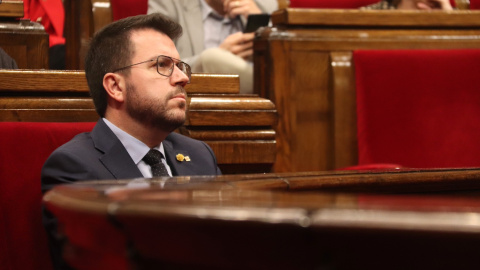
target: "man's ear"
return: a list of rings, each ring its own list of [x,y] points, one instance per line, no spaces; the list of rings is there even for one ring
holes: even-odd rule
[[[125,78],[122,76],[118,74],[114,73],[106,73],[103,79],[103,85],[106,91],[108,96],[118,102],[122,102],[124,101],[125,89],[126,85]]]

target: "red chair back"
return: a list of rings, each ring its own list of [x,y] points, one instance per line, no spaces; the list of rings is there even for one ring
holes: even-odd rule
[[[382,163],[396,163],[405,167],[422,168],[445,167],[480,167],[480,75],[480,50],[362,50],[354,52],[354,58],[356,78],[359,164]]]
[[[480,0],[470,0],[470,9],[480,9]]]
[[[40,176],[42,167],[47,158],[55,149],[69,140],[79,133],[92,130],[95,123],[37,123],[15,122],[0,122],[0,246],[0,269],[14,270],[18,269],[27,270],[41,270],[52,269],[46,236],[41,219],[41,201],[42,197]]]
[[[148,13],[147,12],[148,6],[148,0],[110,0],[111,4],[112,12],[112,16],[114,21],[131,16],[139,15]]]

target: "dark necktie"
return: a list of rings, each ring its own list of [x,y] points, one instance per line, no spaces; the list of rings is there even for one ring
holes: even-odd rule
[[[168,172],[165,166],[162,162],[161,159],[163,158],[163,154],[159,151],[154,149],[150,149],[148,153],[144,156],[143,161],[148,164],[151,168],[153,177],[162,176],[169,176]]]

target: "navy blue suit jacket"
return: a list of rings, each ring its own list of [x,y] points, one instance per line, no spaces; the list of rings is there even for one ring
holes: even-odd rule
[[[43,166],[42,171],[42,188],[44,192],[59,184],[85,180],[122,179],[139,178],[143,176],[120,141],[101,118],[97,123],[92,132],[79,134],[70,141],[54,151]],[[215,155],[209,146],[203,142],[172,132],[163,142],[167,162],[171,168],[173,176],[200,175],[217,175],[221,174],[216,161]],[[180,154],[191,157],[189,162],[176,160],[176,154]]]
[[[144,177],[120,141],[101,118],[90,133],[83,133],[76,136],[71,140],[54,151],[43,166],[41,176],[43,193],[57,185],[86,180],[98,180],[139,178]],[[171,169],[173,176],[200,175],[217,175],[221,174],[217,164],[215,156],[211,148],[203,142],[172,132],[163,142],[166,159]],[[48,211],[43,211],[43,221],[49,239],[53,265],[55,269],[71,269],[61,257],[61,248],[63,240],[58,236],[56,218]],[[176,154],[181,154],[190,158],[189,162],[185,161],[181,162],[176,160]]]

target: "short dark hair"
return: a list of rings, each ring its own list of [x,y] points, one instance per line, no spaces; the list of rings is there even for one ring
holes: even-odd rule
[[[174,41],[182,35],[182,28],[179,24],[163,14],[157,13],[146,15],[141,15],[129,17],[116,21],[106,26],[94,35],[90,43],[85,59],[85,72],[91,96],[93,100],[97,113],[102,117],[104,117],[107,105],[107,94],[103,86],[103,78],[105,74],[119,68],[129,65],[133,52],[133,47],[130,38],[132,31],[143,29],[154,29],[168,36]],[[129,70],[124,71],[129,73]]]

